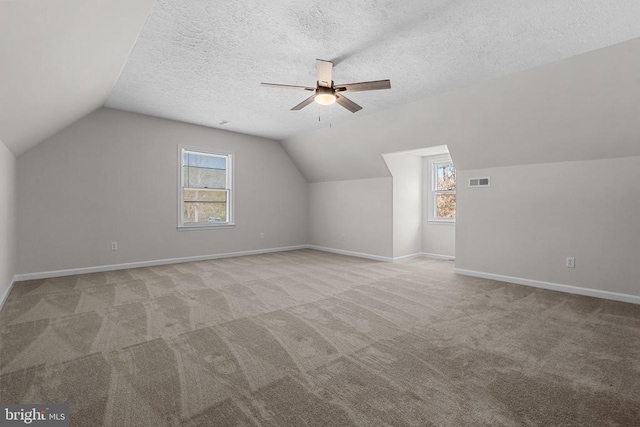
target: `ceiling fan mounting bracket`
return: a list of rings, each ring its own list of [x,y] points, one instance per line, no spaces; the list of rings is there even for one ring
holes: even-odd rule
[[[317,81],[317,86],[315,87],[320,88],[330,89],[334,88],[334,83],[332,80],[330,86],[327,86],[320,84],[320,81]]]
[[[327,87],[323,87],[319,86],[316,90],[316,95],[327,94],[333,94],[335,93],[335,89]]]

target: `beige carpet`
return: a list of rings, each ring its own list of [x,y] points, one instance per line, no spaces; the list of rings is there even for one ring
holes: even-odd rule
[[[70,403],[73,426],[258,426],[448,426],[505,425],[640,426],[640,306],[566,294],[454,275],[452,262],[417,259],[398,264],[382,263],[305,250],[145,268],[17,283],[0,314],[0,403]]]

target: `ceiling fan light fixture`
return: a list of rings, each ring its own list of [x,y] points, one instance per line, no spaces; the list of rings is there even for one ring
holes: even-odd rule
[[[316,94],[314,99],[316,103],[320,104],[321,105],[330,105],[336,102],[336,95],[332,93],[320,93]]]
[[[333,62],[317,59],[316,58],[317,79],[315,88],[306,86],[290,85],[286,84],[260,83],[261,86],[281,88],[300,89],[307,91],[313,91],[314,93],[292,108],[291,111],[299,111],[315,101],[317,104],[326,106],[336,103],[354,114],[363,108],[342,94],[351,90],[353,92],[387,89],[391,89],[390,80],[382,80],[352,83],[335,86],[332,79]]]

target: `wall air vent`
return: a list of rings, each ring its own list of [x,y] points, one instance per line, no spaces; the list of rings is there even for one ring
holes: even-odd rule
[[[480,178],[470,178],[469,181],[469,187],[489,187],[490,185],[490,177],[482,177]]]

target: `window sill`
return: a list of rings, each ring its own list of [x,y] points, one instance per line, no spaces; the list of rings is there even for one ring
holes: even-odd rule
[[[428,224],[447,225],[455,225],[455,220],[428,220],[427,222]]]
[[[180,231],[206,230],[219,229],[226,229],[235,228],[235,223],[227,223],[218,225],[212,224],[203,225],[181,226],[177,226],[177,230]]]

